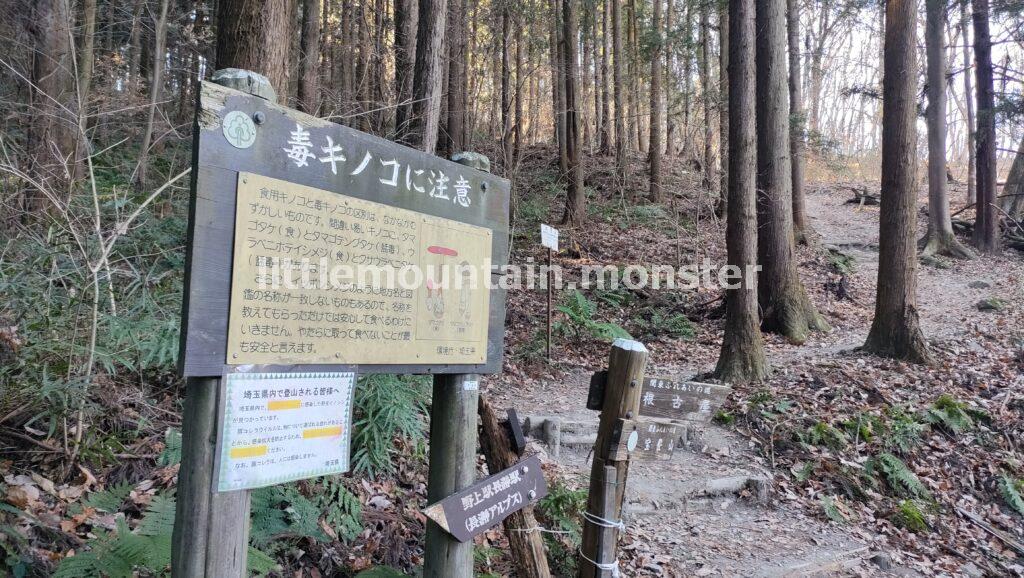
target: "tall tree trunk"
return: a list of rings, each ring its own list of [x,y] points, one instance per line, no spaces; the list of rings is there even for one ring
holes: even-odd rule
[[[638,61],[638,55],[636,49],[635,25],[636,16],[634,0],[627,0],[627,6],[626,18],[623,23],[624,27],[625,41],[624,50],[625,54],[624,63],[627,82],[626,93],[626,127],[629,150],[640,151],[640,143],[638,123],[639,114]]]
[[[662,0],[652,0],[653,6],[652,22],[653,42],[651,49],[650,112],[650,138],[648,150],[650,169],[650,198],[652,202],[660,202],[662,197],[662,179],[661,170],[662,154],[661,131],[662,120],[661,81],[661,75],[663,36],[661,25]]]
[[[166,49],[167,18],[169,0],[161,0],[160,14],[156,22],[154,47],[152,52],[154,60],[152,67],[152,74],[150,86],[150,101],[148,109],[148,118],[142,141],[134,182],[137,189],[142,190],[148,186],[147,178],[148,158],[153,138],[156,109],[160,101],[163,84],[164,56]]]
[[[524,42],[521,16],[517,19],[516,28],[517,33],[515,47],[515,76],[516,80],[514,94],[515,121],[514,122],[513,173],[517,172],[522,153],[522,142],[524,126],[523,97],[524,83],[530,80],[523,78],[525,66],[522,46]]]
[[[951,222],[946,174],[946,140],[947,126],[946,117],[947,87],[944,31],[946,4],[945,0],[925,0],[926,8],[925,38],[927,61],[927,78],[926,83],[928,103],[927,112],[928,138],[928,153],[929,219],[923,255],[941,254],[968,259],[973,254],[956,239]]]
[[[993,71],[991,52],[991,39],[989,29],[990,8],[988,0],[972,0],[973,10],[974,47],[977,66],[976,75],[978,108],[977,113],[977,190],[976,218],[973,236],[973,244],[982,252],[988,254],[996,254],[1000,251],[999,242],[1000,225],[998,219],[996,201],[997,168],[996,159],[995,109],[994,98]]]
[[[79,96],[82,107],[86,105],[90,93],[93,74],[95,49],[96,0],[82,0],[82,15],[81,48],[79,52],[79,64],[78,68],[79,78]]]
[[[32,58],[32,81],[30,89],[30,109],[31,113],[27,143],[30,172],[59,203],[68,198],[72,181],[81,175],[79,119],[74,117],[74,111],[78,111],[75,95],[74,65],[70,37],[70,15],[67,0],[40,0],[32,5],[27,27],[31,34],[33,43]],[[27,192],[22,206],[25,210],[23,217],[51,208],[52,202],[40,191]]]
[[[562,43],[564,89],[565,105],[565,134],[567,165],[567,197],[565,213],[562,222],[574,226],[582,224],[586,215],[582,168],[580,157],[581,139],[580,129],[578,89],[577,36],[577,21],[575,5],[576,0],[562,0],[562,22],[563,26]]]
[[[624,96],[625,89],[623,76],[624,54],[622,43],[621,24],[621,0],[607,0],[612,6],[611,14],[613,59],[613,78],[615,131],[614,135],[616,156],[616,191],[623,192],[627,167],[627,141],[625,117]]]
[[[446,0],[419,0],[419,10],[414,79],[414,95],[413,112],[407,143],[431,154],[435,152],[440,118],[443,45],[447,11]]]
[[[798,0],[787,0],[789,67],[790,126],[791,160],[793,199],[792,204],[795,240],[799,243],[806,243],[808,239],[808,225],[805,211],[804,172],[804,163],[806,150],[805,137],[805,115],[802,92],[801,73],[801,62],[799,36],[800,30],[800,6]]]
[[[700,13],[701,37],[701,62],[702,106],[704,128],[703,149],[703,187],[714,196],[718,194],[716,190],[719,183],[719,179],[715,168],[713,146],[714,125],[711,111],[713,104],[711,56],[711,39],[710,8],[706,2],[701,4]]]
[[[141,90],[141,80],[139,72],[140,68],[140,61],[142,57],[142,37],[143,31],[142,14],[147,0],[135,0],[133,8],[131,29],[129,38],[128,75],[128,82],[130,90],[133,94],[138,94]]]
[[[551,0],[552,16],[552,31],[551,35],[553,64],[553,77],[552,82],[555,107],[553,117],[559,154],[560,177],[566,177],[568,170],[568,159],[566,125],[565,71],[564,46],[563,41],[564,33],[561,15],[562,10],[560,0]]]
[[[512,24],[509,4],[510,0],[501,0],[501,32],[502,36],[501,53],[501,80],[502,162],[503,174],[508,178],[511,174],[514,138],[513,138],[511,62]]]
[[[673,67],[675,48],[675,41],[663,43],[663,50],[665,58],[664,68],[666,80],[663,84],[665,88],[665,112],[666,122],[665,145],[665,156],[672,157],[675,151],[674,141],[675,133],[675,122],[673,112],[673,104],[672,93],[674,72]],[[674,14],[675,0],[667,0],[665,24],[666,39],[674,39]]]
[[[966,130],[968,171],[967,180],[967,203],[973,205],[976,201],[976,169],[975,146],[976,131],[975,114],[975,94],[972,86],[971,73],[972,63],[969,40],[970,28],[970,17],[968,9],[969,0],[959,0],[960,8],[960,27],[962,42],[963,69],[964,69],[963,79],[966,109]]]
[[[756,0],[757,154],[758,178],[758,238],[759,262],[763,267],[758,286],[764,329],[782,334],[793,343],[805,342],[809,329],[824,330],[828,327],[808,298],[798,275],[794,253],[790,152],[789,147],[789,117],[787,69],[786,0]]]
[[[395,35],[394,39],[395,83],[394,89],[396,97],[395,139],[400,142],[405,139],[412,108],[413,69],[415,60],[416,44],[417,10],[418,0],[394,0]]]
[[[719,204],[716,208],[716,214],[720,217],[726,215],[728,208],[729,186],[729,97],[730,90],[728,69],[729,63],[729,32],[730,28],[729,17],[729,8],[726,2],[720,2],[718,6],[720,55],[719,62],[719,148],[721,171]]]
[[[1021,221],[1024,216],[1024,139],[1022,139],[1020,146],[1014,158],[1003,189],[1002,210],[1010,219]]]
[[[880,223],[879,264],[875,315],[864,348],[879,355],[920,363],[927,362],[929,357],[918,319],[916,291],[917,254],[915,248],[917,179],[915,84],[918,76],[916,37],[916,2],[912,0],[888,0],[886,8],[883,84],[882,171]]]
[[[611,77],[610,63],[612,50],[612,36],[610,28],[612,5],[619,0],[602,0],[602,44],[601,73],[602,77],[601,94],[601,107],[603,120],[600,149],[603,154],[612,154],[612,133],[614,122],[612,118],[611,102],[612,98]]]
[[[302,24],[300,40],[299,78],[298,93],[298,106],[300,110],[312,114],[316,113],[318,106],[318,91],[320,42],[320,0],[302,0]]]
[[[447,126],[446,135],[447,141],[446,152],[450,155],[466,150],[465,113],[467,100],[466,93],[466,21],[464,16],[465,0],[450,0],[449,5],[449,12],[451,36],[448,40],[449,52],[449,67],[447,91]]]
[[[286,98],[288,91],[288,73],[289,43],[282,40],[288,38],[290,17],[287,0],[269,0],[265,2],[254,2],[247,0],[218,0],[217,13],[217,36],[216,69],[233,67],[249,70],[266,76],[282,101]]]
[[[755,212],[756,182],[755,74],[754,37],[754,0],[730,0],[728,20],[728,59],[729,109],[728,165],[729,177],[726,240],[729,266],[738,267],[743,274],[739,287],[726,290],[726,320],[722,347],[715,371],[716,378],[729,383],[743,383],[758,381],[768,374],[762,338],[758,325],[758,280],[753,271],[757,259],[758,231]]]

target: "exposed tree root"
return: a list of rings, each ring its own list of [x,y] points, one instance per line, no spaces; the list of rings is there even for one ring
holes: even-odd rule
[[[802,285],[798,282],[793,282],[788,290],[776,291],[777,299],[763,307],[762,327],[764,331],[780,334],[793,344],[801,344],[805,342],[810,331],[828,331],[832,328],[817,311],[815,306],[810,302]]]

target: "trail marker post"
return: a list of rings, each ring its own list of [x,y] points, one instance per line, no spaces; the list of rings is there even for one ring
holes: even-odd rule
[[[175,577],[237,578],[247,572],[249,489],[348,470],[351,401],[357,373],[436,374],[433,428],[438,428],[431,447],[431,487],[462,487],[472,481],[476,448],[476,410],[479,375],[501,371],[506,294],[491,281],[492,268],[504,268],[508,253],[509,182],[469,164],[458,164],[277,105],[267,79],[249,71],[229,69],[214,74],[215,83],[200,83],[194,130],[192,183],[179,368],[187,383],[176,523],[173,538],[172,572]],[[444,276],[464,275],[449,287]]]
[[[640,413],[641,389],[649,352],[641,342],[617,338],[612,345],[604,388],[598,432],[594,448],[587,508],[584,518],[583,536],[578,567],[581,578],[614,576],[617,566],[616,547],[621,521],[621,511],[630,458],[612,451],[618,446],[617,436],[622,430],[622,420],[633,420]]]
[[[547,291],[547,332],[546,353],[549,363],[552,359],[552,341],[553,289],[554,291],[553,282],[552,257],[553,253],[558,251],[559,237],[559,230],[545,224],[541,224],[541,236],[542,246],[546,247],[547,251],[547,277],[546,281]]]

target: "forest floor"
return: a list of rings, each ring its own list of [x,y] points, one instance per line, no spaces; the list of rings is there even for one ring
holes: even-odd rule
[[[1000,484],[1022,478],[1019,445],[1024,426],[1024,262],[1018,253],[968,261],[930,259],[919,268],[919,304],[922,326],[935,359],[931,366],[912,366],[859,353],[872,319],[878,262],[878,207],[848,204],[852,194],[842,183],[811,183],[806,208],[817,238],[798,250],[802,278],[811,297],[833,328],[797,346],[767,335],[767,353],[774,372],[766,383],[736,388],[716,423],[689,426],[684,445],[668,463],[636,463],[631,468],[623,517],[628,529],[619,545],[626,575],[704,576],[875,575],[1024,575],[1023,525]],[[536,341],[544,307],[542,293],[511,295],[507,371],[489,380],[486,392],[498,407],[514,407],[537,431],[540,420],[555,419],[561,424],[561,445],[536,444],[571,487],[586,487],[597,413],[584,409],[590,374],[604,367],[608,348],[561,329],[552,364],[540,360]],[[701,292],[667,298],[650,291],[615,300],[595,298],[600,316],[619,323],[647,345],[651,353],[647,374],[700,377],[713,369],[721,343],[721,308],[715,293]],[[598,218],[583,232],[569,232],[581,253],[564,258],[566,268],[581,262],[656,263],[698,261],[703,256],[722,262],[721,224],[709,214],[710,200],[683,195],[677,199],[687,215],[706,213],[685,235],[649,222],[640,227],[605,227]],[[650,327],[651,309],[666,305],[696,323],[690,339],[672,339]],[[673,174],[685,191],[692,175]],[[980,527],[988,523],[1003,539]],[[630,210],[621,206],[614,223]],[[900,465],[885,465],[892,456]]]

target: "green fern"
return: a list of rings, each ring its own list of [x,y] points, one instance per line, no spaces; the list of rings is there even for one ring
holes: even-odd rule
[[[998,483],[1000,491],[1007,505],[1020,514],[1024,516],[1024,496],[1021,495],[1024,493],[1024,480],[1016,480],[1005,474],[1001,475]]]
[[[931,499],[930,493],[913,471],[901,460],[893,454],[883,453],[869,461],[866,465],[870,472],[876,469],[880,470],[888,484],[895,492],[915,498]]]
[[[849,443],[847,436],[840,430],[825,422],[819,422],[809,428],[803,437],[806,442],[812,445],[825,446],[833,450],[840,450],[846,447]]]
[[[430,398],[429,381],[422,376],[399,376],[387,374],[377,374],[360,377],[354,396],[354,408],[351,469],[355,473],[372,478],[382,474],[390,473],[394,470],[396,449],[394,440],[401,438],[415,446],[423,446],[425,438],[426,408]]]
[[[898,505],[893,521],[899,526],[915,533],[921,533],[927,531],[929,527],[924,514],[917,504],[911,500],[902,500]]]
[[[362,512],[362,505],[357,496],[345,487],[340,477],[324,477],[322,483],[323,491],[319,494],[317,502],[319,507],[323,510],[324,521],[344,540],[353,540],[362,530],[361,516]]]
[[[824,513],[829,520],[840,524],[844,524],[848,522],[849,518],[846,512],[848,511],[839,496],[822,496],[819,501]]]
[[[254,547],[249,546],[247,556],[247,568],[248,572],[251,576],[262,577],[274,572],[280,572],[281,566],[277,563],[275,559],[266,553]]]
[[[109,513],[113,513],[117,512],[134,487],[134,485],[123,481],[122,483],[109,487],[104,490],[91,493],[83,502],[83,506],[94,508]]]
[[[925,413],[925,419],[931,424],[942,428],[954,434],[958,434],[974,428],[974,422],[965,403],[958,401],[948,394],[942,394]]]
[[[920,443],[921,436],[927,426],[917,421],[914,414],[899,407],[891,407],[886,412],[888,420],[883,422],[884,431],[881,441],[886,451],[906,454]]]
[[[165,448],[159,455],[157,459],[158,466],[171,466],[181,461],[182,441],[182,436],[180,431],[173,428],[168,428],[165,433]]]
[[[586,333],[597,338],[610,341],[619,338],[629,338],[633,337],[623,328],[617,324],[609,322],[600,322],[594,319],[598,307],[578,290],[573,290],[556,309],[565,315],[567,321],[560,321],[555,324],[555,329],[563,333],[567,332],[577,336]]]

